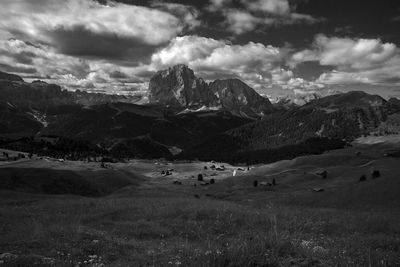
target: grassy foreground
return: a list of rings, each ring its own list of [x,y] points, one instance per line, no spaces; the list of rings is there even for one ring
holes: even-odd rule
[[[197,198],[188,195],[176,196],[135,196],[123,195],[100,198],[36,196],[8,192],[0,199],[0,237],[0,253],[2,258],[0,262],[5,266],[30,266],[35,263],[39,266],[400,266],[400,216],[392,211],[380,211],[344,210],[282,205],[255,201],[245,204],[241,202],[230,202],[203,197]]]

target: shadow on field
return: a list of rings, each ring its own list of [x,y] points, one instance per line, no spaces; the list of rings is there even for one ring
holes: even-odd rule
[[[111,170],[91,171],[82,171],[60,170],[36,168],[0,168],[0,189],[39,194],[66,194],[86,196],[105,196],[123,187],[139,185],[144,179],[131,173]]]

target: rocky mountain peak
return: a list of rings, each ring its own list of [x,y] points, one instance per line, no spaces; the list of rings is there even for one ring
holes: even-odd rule
[[[149,102],[153,103],[184,107],[199,106],[213,106],[218,105],[218,100],[214,94],[213,94],[204,80],[195,76],[193,70],[182,64],[180,64],[158,72],[151,78],[149,85]]]
[[[203,106],[212,107],[221,106],[228,110],[246,114],[247,115],[255,115],[271,111],[273,109],[272,105],[268,99],[261,96],[253,89],[239,79],[216,80],[209,85],[201,78],[197,78],[192,70],[185,65],[180,64],[158,72],[151,78],[149,85],[149,102],[152,103],[164,104],[183,107],[187,108]]]

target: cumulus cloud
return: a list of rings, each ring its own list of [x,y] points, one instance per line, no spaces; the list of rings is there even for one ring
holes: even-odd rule
[[[289,57],[287,49],[268,46],[258,43],[251,42],[241,45],[235,45],[225,40],[217,40],[210,38],[195,36],[185,36],[181,37],[177,37],[166,47],[160,50],[152,56],[152,62],[150,68],[154,70],[162,69],[177,64],[185,64],[194,69],[197,75],[204,78],[209,81],[216,79],[231,78],[238,78],[244,81],[260,93],[271,92],[271,90],[284,91],[289,94],[296,94],[294,90],[300,90],[306,94],[313,94],[324,89],[325,85],[319,81],[310,81],[297,77],[291,69],[285,68],[287,58]]]
[[[169,45],[152,56],[152,67],[155,69],[161,69],[176,64],[186,64],[206,79],[211,80],[216,78],[233,77],[237,77],[242,79],[252,85],[258,85],[268,83],[272,80],[271,71],[275,70],[281,65],[285,55],[285,51],[272,46],[266,46],[260,43],[250,42],[244,45],[233,45],[228,41],[196,36],[186,36],[182,37],[176,37]]]
[[[225,11],[226,20],[228,27],[228,29],[236,34],[241,34],[254,30],[263,20],[257,17],[246,11],[234,9],[230,9]]]
[[[166,47],[160,50],[152,56],[152,62],[150,68],[154,70],[160,70],[176,64],[185,64],[194,69],[197,75],[209,81],[217,79],[232,78],[239,78],[261,93],[283,90],[293,94],[295,90],[302,90],[311,94],[324,88],[324,84],[316,82],[309,81],[296,77],[293,71],[284,67],[288,53],[287,49],[270,46],[266,46],[260,43],[251,42],[241,45],[235,45],[225,40],[217,40],[210,38],[195,36],[186,36],[182,37],[177,37]]]
[[[211,0],[207,10],[214,12],[221,12],[225,18],[225,24],[228,25],[228,30],[236,34],[241,34],[252,31],[260,26],[283,25],[299,23],[315,23],[321,20],[306,14],[302,14],[294,12],[294,6],[291,10],[288,0],[240,0],[241,7],[234,6],[233,3],[237,4],[237,2],[230,0]]]
[[[329,38],[323,35],[316,36],[316,46],[320,48],[321,52],[319,56],[321,65],[332,65],[340,67],[342,69],[368,69],[375,68],[382,65],[394,56],[397,51],[396,45],[389,43],[383,43],[378,39],[358,39],[356,40],[344,38]]]
[[[294,66],[299,63],[310,61],[318,61],[321,66],[332,66],[336,69],[332,71],[323,73],[317,81],[331,84],[340,83],[383,83],[386,81],[400,81],[400,50],[394,43],[384,43],[379,39],[359,39],[328,37],[321,34],[316,37],[312,48],[295,53],[292,57],[289,65]]]

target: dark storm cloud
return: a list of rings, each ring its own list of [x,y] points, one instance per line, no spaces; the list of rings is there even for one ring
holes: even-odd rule
[[[95,33],[90,31],[83,26],[78,26],[70,29],[60,28],[46,34],[52,39],[52,43],[60,53],[80,57],[89,57],[99,59],[111,59],[122,60],[134,63],[144,62],[152,55],[155,50],[165,45],[167,43],[161,43],[157,45],[148,44],[138,37],[122,37],[114,34],[104,33]]]
[[[112,78],[119,79],[125,79],[129,77],[128,75],[120,71],[114,71],[110,73],[110,77]]]
[[[13,57],[16,63],[20,63],[26,65],[30,65],[34,64],[33,60],[36,56],[35,54],[29,51],[22,51],[18,53],[11,53],[8,51],[1,49],[0,50],[3,55]]]
[[[136,77],[131,77],[127,74],[120,71],[114,71],[109,74],[110,78],[126,83],[139,84],[145,83],[144,82],[143,80]]]
[[[155,71],[146,69],[142,69],[137,71],[136,70],[135,74],[137,77],[142,78],[148,80],[157,72]]]
[[[6,72],[15,73],[19,73],[30,74],[37,73],[37,69],[33,67],[18,67],[9,65],[2,63],[0,63],[0,70]]]
[[[334,66],[322,66],[318,63],[320,62],[312,61],[308,61],[306,62],[302,62],[296,65],[293,71],[296,75],[303,78],[304,79],[309,80],[313,80],[317,79],[320,75],[328,71],[332,71],[334,68]]]

